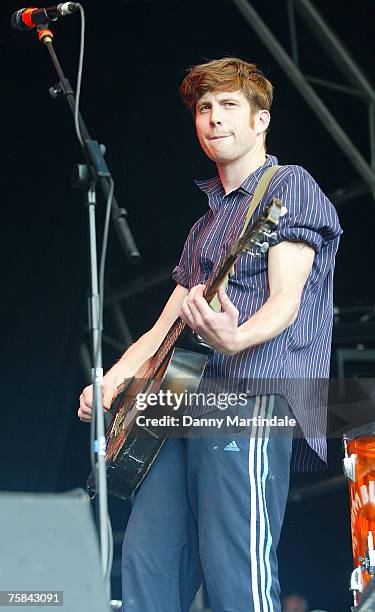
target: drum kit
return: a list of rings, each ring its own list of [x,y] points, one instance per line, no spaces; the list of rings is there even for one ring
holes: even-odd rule
[[[343,435],[344,455],[343,464],[344,472],[348,481],[350,501],[350,516],[354,567],[350,580],[350,588],[353,592],[354,604],[353,610],[361,610],[365,602],[366,594],[371,590],[369,585],[375,574],[375,436],[375,422],[352,429]]]

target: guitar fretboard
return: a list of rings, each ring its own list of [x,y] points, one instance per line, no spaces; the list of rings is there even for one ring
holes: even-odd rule
[[[146,374],[146,378],[153,378],[171,351],[176,342],[186,326],[185,322],[179,317],[172,326],[163,341],[153,358],[149,369]]]

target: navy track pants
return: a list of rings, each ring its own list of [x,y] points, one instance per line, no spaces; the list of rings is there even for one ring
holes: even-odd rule
[[[276,551],[285,511],[289,485],[289,468],[292,449],[292,428],[283,428],[283,435],[271,434],[266,426],[255,429],[202,437],[168,438],[135,497],[123,544],[122,573],[124,612],[187,612],[204,577],[213,612],[281,612]],[[247,414],[255,417],[292,416],[286,400],[277,394],[248,398]]]

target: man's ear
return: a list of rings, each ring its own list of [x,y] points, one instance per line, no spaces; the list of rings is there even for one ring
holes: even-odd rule
[[[255,127],[257,134],[261,134],[266,132],[269,126],[271,117],[270,118],[270,114],[268,110],[263,109],[257,112],[256,117]]]

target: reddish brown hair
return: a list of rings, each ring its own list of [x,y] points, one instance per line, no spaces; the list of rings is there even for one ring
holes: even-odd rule
[[[218,91],[235,91],[239,90],[245,95],[249,102],[251,110],[255,112],[264,109],[269,111],[272,103],[273,93],[273,87],[270,82],[256,66],[238,58],[226,57],[190,68],[180,87],[180,94],[186,107],[195,115],[196,104],[204,93]]]

